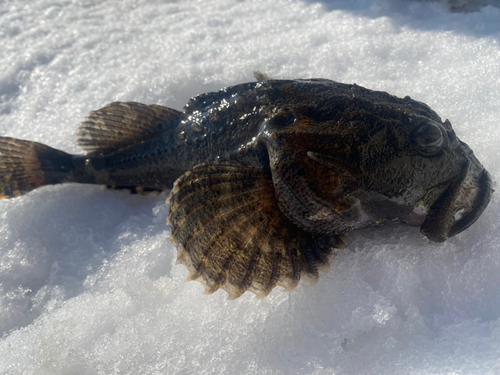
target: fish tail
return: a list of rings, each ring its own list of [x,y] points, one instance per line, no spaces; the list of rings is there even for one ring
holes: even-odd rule
[[[0,199],[20,196],[30,191],[42,186],[66,182],[74,180],[74,176],[76,168],[73,162],[73,156],[45,145],[39,143],[7,137],[0,137]]]

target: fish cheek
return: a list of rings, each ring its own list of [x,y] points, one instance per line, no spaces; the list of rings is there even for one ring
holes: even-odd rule
[[[371,137],[370,141],[362,148],[360,159],[361,168],[364,178],[364,184],[366,192],[373,192],[383,197],[391,199],[396,198],[401,195],[414,184],[414,177],[407,151],[409,147],[406,141],[404,134],[397,134],[391,129],[385,126]]]
[[[363,148],[361,152],[361,169],[363,173],[363,192],[358,196],[362,208],[369,218],[377,223],[389,221],[403,220],[411,214],[424,193],[425,181],[421,175],[427,173],[423,165],[420,171],[414,165],[413,152],[407,140],[407,135],[396,127],[384,126],[377,133],[373,134],[370,140]]]
[[[380,223],[386,221],[391,221],[400,220],[406,217],[412,212],[422,193],[420,189],[415,184],[414,176],[403,158],[403,160],[395,159],[388,163],[372,164],[370,168],[366,168],[372,172],[366,174],[366,181],[365,190],[359,197],[363,211],[376,223]]]
[[[386,162],[382,159],[373,159],[363,166],[364,170],[369,171],[366,184],[369,188],[365,197],[361,199],[363,210],[376,222],[401,220],[411,225],[420,225],[420,222],[412,223],[412,214],[416,209],[428,211],[441,194],[445,191],[452,180],[459,175],[462,162],[458,156],[447,149],[438,155],[430,156],[424,156],[414,153],[411,148],[405,148],[399,152],[395,152],[392,160],[386,156]]]

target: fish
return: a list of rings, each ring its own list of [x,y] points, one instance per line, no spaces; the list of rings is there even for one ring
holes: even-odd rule
[[[139,193],[168,190],[170,239],[177,249],[177,263],[187,266],[189,280],[201,281],[207,295],[223,288],[233,300],[248,291],[263,299],[277,285],[290,292],[302,279],[316,284],[320,272],[328,272],[331,262],[347,245],[347,233],[372,226],[395,222],[420,228],[421,233],[431,241],[442,242],[471,226],[486,208],[493,192],[491,177],[469,147],[457,137],[449,120],[444,121],[428,106],[407,96],[400,98],[381,91],[373,91],[355,84],[344,84],[325,79],[274,80],[258,72],[255,82],[244,83],[192,97],[181,111],[162,106],[127,102],[115,102],[91,112],[79,128],[78,143],[86,154],[72,155],[40,143],[0,136],[0,198],[18,197],[42,186],[65,183],[98,184]]]

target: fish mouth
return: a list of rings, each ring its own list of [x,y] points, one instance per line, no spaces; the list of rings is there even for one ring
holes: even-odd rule
[[[421,233],[425,235],[429,240],[436,242],[443,242],[447,239],[463,231],[473,224],[481,214],[487,206],[493,193],[491,176],[479,163],[471,163],[469,162],[464,165],[462,172],[439,197],[432,205],[420,229]]]

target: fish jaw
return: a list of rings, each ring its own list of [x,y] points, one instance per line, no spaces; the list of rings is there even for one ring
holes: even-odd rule
[[[447,239],[465,230],[475,222],[487,206],[493,192],[491,176],[473,156],[473,159],[465,163],[460,176],[454,181],[449,186],[432,205],[420,229],[421,233],[426,236],[429,240],[436,242],[443,242]]]

